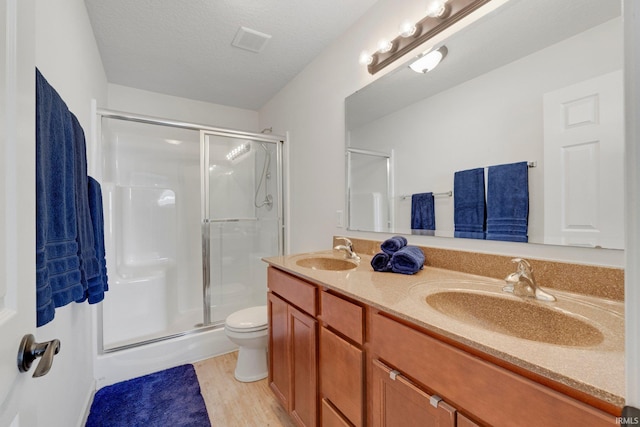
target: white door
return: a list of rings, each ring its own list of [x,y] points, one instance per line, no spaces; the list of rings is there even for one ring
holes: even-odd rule
[[[0,426],[18,427],[35,425],[35,411],[29,409],[28,405],[34,405],[27,397],[25,390],[32,373],[23,374],[19,373],[16,360],[21,339],[26,334],[35,332],[35,146],[34,125],[35,121],[34,28],[34,0],[0,0],[0,262]]]
[[[623,249],[624,244],[624,132],[623,89],[622,70],[591,79],[544,95],[544,177],[545,243]]]

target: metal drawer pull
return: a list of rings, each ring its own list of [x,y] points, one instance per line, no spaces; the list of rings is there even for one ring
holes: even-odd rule
[[[389,374],[390,378],[395,381],[397,376],[401,374],[400,373],[398,370],[391,370]]]
[[[433,407],[438,408],[438,406],[439,402],[443,400],[442,398],[436,395],[432,395],[429,400],[430,400],[430,403]]]

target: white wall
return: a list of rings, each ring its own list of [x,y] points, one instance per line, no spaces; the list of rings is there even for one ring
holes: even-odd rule
[[[344,117],[344,99],[357,90],[391,70],[386,69],[372,77],[358,62],[360,52],[375,45],[378,39],[396,33],[398,24],[404,19],[417,19],[423,15],[419,2],[408,0],[380,0],[357,22],[297,76],[260,110],[260,127],[273,126],[274,133],[283,134],[289,132],[290,215],[289,222],[290,253],[324,249],[330,247],[332,234],[344,234],[366,238],[382,239],[386,235],[358,232],[350,232],[337,226],[336,211],[345,209],[345,175],[344,158],[345,140]],[[423,236],[409,236],[410,242],[433,246],[538,258],[553,259],[605,265],[622,266],[624,255],[622,251],[600,250],[502,242],[471,241]],[[453,26],[430,41],[435,45],[457,28]],[[401,63],[417,52],[413,52],[397,61]],[[499,6],[502,2],[496,1],[489,4]]]
[[[88,137],[91,127],[91,98],[106,102],[107,84],[102,64],[83,0],[36,0],[36,65],[48,81],[59,93],[70,109],[78,118]],[[75,426],[81,423],[87,405],[94,389],[91,308],[87,303],[80,304],[72,303],[56,310],[55,320],[36,330],[35,334],[38,342],[59,338],[61,342],[61,348],[48,375],[30,382],[31,389],[27,394],[28,398],[38,402],[37,411],[38,425]]]
[[[99,103],[98,107],[103,107],[115,110],[200,124],[253,132],[259,132],[258,125],[258,112],[256,111],[231,107],[151,92],[109,83],[108,88],[108,105]]]

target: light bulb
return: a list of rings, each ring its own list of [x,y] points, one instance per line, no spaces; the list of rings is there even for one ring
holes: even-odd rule
[[[446,4],[447,0],[433,0],[429,5],[426,11],[428,17],[437,18],[443,18],[447,11],[447,6]]]
[[[359,63],[362,65],[369,65],[373,63],[373,56],[366,51],[362,51],[359,57]]]
[[[399,29],[399,35],[404,38],[406,38],[414,35],[417,31],[417,27],[413,22],[408,20],[405,20],[400,24]]]
[[[381,53],[385,53],[391,51],[393,47],[393,42],[389,41],[386,39],[381,39],[378,44],[378,52]]]

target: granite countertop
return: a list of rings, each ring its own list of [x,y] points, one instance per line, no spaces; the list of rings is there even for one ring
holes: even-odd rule
[[[363,255],[359,265],[353,269],[340,271],[318,270],[298,265],[297,261],[305,258],[320,257],[344,259],[344,253],[330,250],[318,252],[264,258],[265,262],[313,283],[331,289],[470,347],[619,407],[624,407],[624,315],[622,302],[548,289],[559,300],[551,303],[520,298],[502,291],[505,281],[432,267],[427,267],[413,275],[374,272],[370,265],[371,255]],[[528,325],[535,336],[537,331],[547,337],[552,344],[511,336],[483,326],[475,319],[460,320],[442,312],[426,302],[428,296],[448,291],[464,293],[468,304],[482,304],[487,295],[505,299],[505,307],[500,309],[503,316],[518,316],[525,304],[536,312],[539,307],[555,311],[545,325],[535,321]],[[576,322],[591,325],[602,333],[587,343],[576,342],[579,337],[574,333],[563,333],[562,328]],[[551,325],[552,317],[558,317],[562,326],[557,329]],[[545,327],[557,332],[552,337],[542,332]],[[567,323],[561,315],[568,313],[571,317]]]

